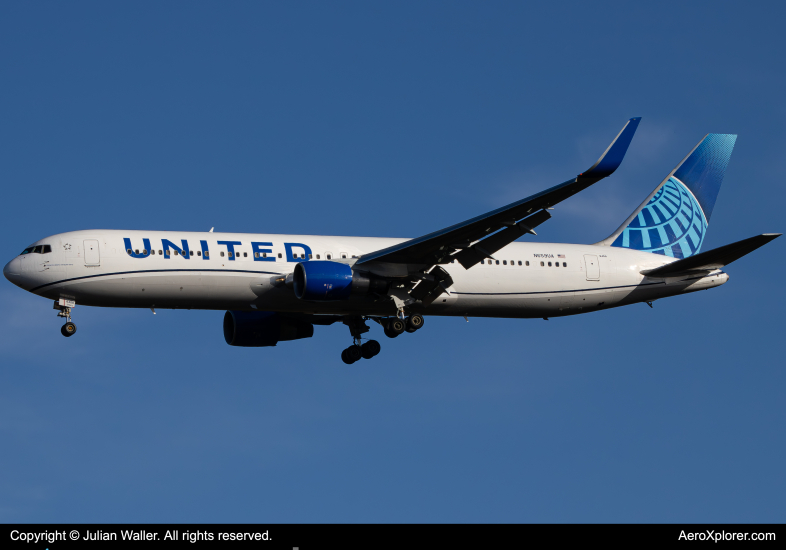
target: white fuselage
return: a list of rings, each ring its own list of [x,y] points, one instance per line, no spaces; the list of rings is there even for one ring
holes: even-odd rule
[[[292,289],[281,283],[282,276],[292,272],[297,262],[327,260],[352,264],[362,255],[400,243],[407,239],[293,235],[98,230],[62,233],[38,241],[35,245],[50,245],[52,252],[23,254],[10,262],[4,269],[5,276],[20,287],[47,298],[73,300],[79,305],[116,307],[251,310],[324,314],[395,315],[396,308],[392,299],[371,295],[353,296],[348,300],[329,302],[309,302],[296,299]],[[428,306],[413,306],[413,310],[429,315],[444,315],[525,318],[571,315],[710,288],[725,283],[729,277],[721,271],[689,278],[649,279],[639,272],[673,262],[673,258],[610,246],[514,242],[493,255],[497,260],[488,260],[467,270],[457,263],[442,265],[454,280],[448,294],[443,294]],[[128,254],[125,239],[129,239],[132,256]]]

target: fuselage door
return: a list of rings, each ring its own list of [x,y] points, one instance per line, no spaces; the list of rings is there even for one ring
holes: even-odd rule
[[[598,257],[595,255],[584,255],[585,264],[586,270],[586,279],[596,281],[600,279],[600,273]]]
[[[85,265],[100,265],[99,241],[94,239],[84,240],[84,248],[85,252],[84,257]]]

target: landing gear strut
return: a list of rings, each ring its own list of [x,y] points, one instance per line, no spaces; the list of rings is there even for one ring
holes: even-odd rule
[[[347,325],[353,338],[354,344],[342,351],[341,355],[342,361],[346,364],[351,364],[356,362],[361,359],[370,359],[379,353],[381,349],[380,344],[374,340],[369,340],[361,345],[361,335],[370,330],[363,317],[345,317],[343,322]]]
[[[61,328],[61,334],[66,337],[74,335],[77,329],[76,325],[71,321],[71,309],[75,306],[75,302],[71,300],[60,299],[54,302],[53,309],[59,310],[57,316],[65,318],[66,322]]]

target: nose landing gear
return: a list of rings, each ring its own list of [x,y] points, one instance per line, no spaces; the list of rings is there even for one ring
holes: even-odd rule
[[[57,316],[65,318],[66,322],[61,328],[61,334],[66,337],[74,335],[77,329],[76,325],[71,321],[71,309],[77,304],[72,300],[61,299],[54,302],[53,309],[58,310]]]

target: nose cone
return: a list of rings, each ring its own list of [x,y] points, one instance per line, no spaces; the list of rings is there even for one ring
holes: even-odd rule
[[[4,276],[11,282],[16,285],[21,287],[21,260],[17,257],[12,260],[6,264],[3,270]]]

